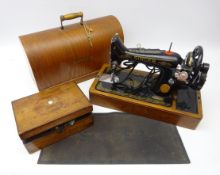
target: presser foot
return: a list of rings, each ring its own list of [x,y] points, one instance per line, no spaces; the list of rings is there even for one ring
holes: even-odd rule
[[[100,82],[104,82],[114,84],[114,83],[118,83],[119,81],[119,77],[113,74],[103,74],[99,79]]]

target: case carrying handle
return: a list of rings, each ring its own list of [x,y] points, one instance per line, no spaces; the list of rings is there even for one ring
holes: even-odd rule
[[[83,24],[83,12],[79,12],[77,13],[72,13],[64,15],[61,15],[60,17],[61,27],[62,31],[64,29],[63,22],[63,21],[70,20],[77,18],[81,18],[80,23],[82,26]]]

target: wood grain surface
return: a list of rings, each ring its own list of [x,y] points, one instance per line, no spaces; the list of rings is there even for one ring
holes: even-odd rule
[[[202,113],[202,107],[201,96],[199,91],[197,92],[198,102],[197,106],[198,104],[197,110],[198,108],[198,113],[192,113],[183,111],[176,109],[176,99],[174,99],[171,107],[167,107],[150,103],[130,98],[117,95],[104,92],[96,90],[96,86],[98,82],[99,78],[108,67],[106,63],[101,69],[97,77],[90,88],[89,92],[90,96],[90,101],[94,104],[126,112],[158,120],[173,124],[192,129],[195,129],[198,124],[202,118],[203,114]]]
[[[72,82],[63,84],[53,87],[49,88],[38,93],[12,102],[13,109],[18,131],[19,135],[22,139],[27,139],[38,134],[56,126],[69,121],[86,114],[92,112],[92,106],[88,100],[76,84]]]
[[[92,47],[91,45],[84,28],[77,20],[71,21],[76,24],[64,26],[63,30],[59,27],[43,31],[22,36],[20,38],[31,66],[39,91],[40,90],[68,81],[72,80],[79,82],[86,80],[95,76],[98,72],[98,71],[104,63],[108,63],[111,39],[117,32],[120,36],[120,38],[124,39],[122,28],[118,20],[113,16],[107,16],[101,18],[85,21],[86,26],[92,30],[91,37]]]
[[[65,127],[63,131],[64,132],[57,132],[55,131],[48,134],[42,137],[37,138],[29,142],[25,143],[25,146],[29,153],[32,153],[44,148],[61,140],[69,136],[77,133],[87,128],[93,124],[93,116],[90,114],[88,114],[85,118],[75,123],[74,125]]]

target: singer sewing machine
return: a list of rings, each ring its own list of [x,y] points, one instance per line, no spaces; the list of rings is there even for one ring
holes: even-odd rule
[[[200,91],[206,81],[207,73],[209,69],[209,63],[203,63],[203,49],[201,46],[197,46],[194,50],[188,53],[184,59],[177,53],[171,51],[172,42],[168,51],[159,49],[131,48],[126,48],[117,33],[112,39],[111,44],[111,60],[110,65],[105,65],[100,72],[98,77],[93,84],[90,90],[90,95],[92,102],[99,105],[146,116],[153,114],[160,115],[156,119],[184,126],[194,129],[198,122],[194,123],[194,119],[201,119],[202,115]],[[187,120],[192,117],[193,119],[187,126],[179,121],[180,116],[188,116]],[[142,66],[141,70],[135,69]],[[174,115],[174,121],[171,116]]]

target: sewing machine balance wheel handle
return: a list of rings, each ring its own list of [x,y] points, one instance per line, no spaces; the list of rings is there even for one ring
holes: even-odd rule
[[[83,24],[83,12],[78,12],[76,13],[72,13],[64,15],[61,15],[60,17],[61,27],[62,31],[64,29],[63,22],[63,21],[70,20],[78,18],[81,18],[80,23],[82,26]]]
[[[198,69],[202,64],[203,58],[203,48],[200,46],[198,46],[193,50],[192,55],[194,63],[194,69]]]
[[[189,57],[192,59],[193,65],[192,64],[194,73],[193,77],[194,77],[192,81],[192,88],[197,89],[195,90],[200,90],[203,86],[206,80],[208,69],[209,71],[209,64],[207,63],[203,63],[203,48],[201,46],[197,46],[193,51],[193,52],[188,53],[191,55]]]

